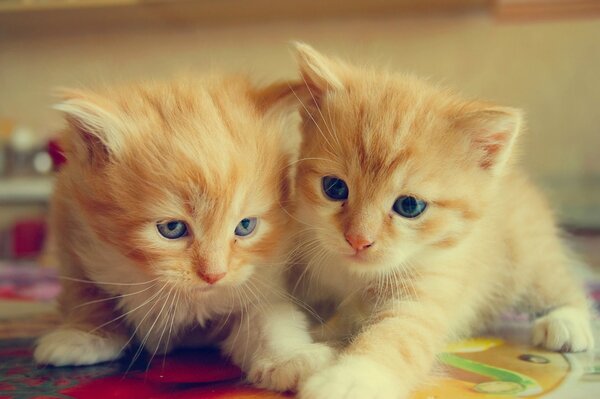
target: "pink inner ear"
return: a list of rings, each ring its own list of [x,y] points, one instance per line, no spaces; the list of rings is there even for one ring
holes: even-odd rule
[[[509,134],[506,132],[498,132],[476,139],[475,142],[479,149],[483,150],[483,155],[479,162],[480,167],[486,170],[491,169],[496,162],[499,155],[508,142]]]
[[[79,135],[87,152],[87,156],[90,161],[95,162],[100,162],[105,160],[109,158],[109,153],[108,149],[102,142],[98,137],[93,134],[88,132],[80,126],[75,125],[78,130]]]
[[[309,77],[303,74],[303,80],[300,87],[298,91],[299,92],[304,94],[301,99],[309,102],[304,105],[313,105],[318,107],[320,105],[323,95],[322,89],[317,86]]]

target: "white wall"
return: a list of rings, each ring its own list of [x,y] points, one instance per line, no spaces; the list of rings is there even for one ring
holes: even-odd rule
[[[98,33],[97,29],[54,32],[51,23],[34,33],[2,34],[0,38],[0,116],[9,117],[45,133],[54,132],[62,123],[49,108],[52,101],[49,92],[53,86],[78,86],[125,79],[168,76],[179,71],[218,69],[230,71],[247,70],[264,80],[294,76],[295,67],[288,50],[288,41],[295,38],[307,41],[322,51],[348,57],[358,62],[388,65],[395,69],[412,71],[461,89],[468,94],[523,108],[528,116],[529,130],[525,136],[523,160],[528,170],[551,192],[567,223],[600,226],[600,20],[572,20],[528,23],[500,24],[480,13],[448,16],[403,18],[383,17],[286,22],[280,21],[198,26],[173,23],[154,26],[119,27]]]

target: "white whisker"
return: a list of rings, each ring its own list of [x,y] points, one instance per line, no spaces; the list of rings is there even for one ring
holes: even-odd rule
[[[127,297],[137,295],[142,293],[155,287],[156,287],[157,283],[153,285],[145,288],[139,291],[132,293],[123,294],[105,298],[89,301],[78,305],[72,308],[75,309],[92,304],[104,302]]]
[[[158,277],[151,280],[145,282],[129,283],[104,282],[100,281],[92,280],[87,280],[75,278],[64,276],[58,276],[59,279],[78,282],[93,284],[107,285],[122,286],[130,286],[145,285],[154,282],[158,280]]]

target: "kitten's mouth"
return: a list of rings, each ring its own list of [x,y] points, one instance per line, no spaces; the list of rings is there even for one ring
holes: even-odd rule
[[[365,252],[358,251],[352,254],[345,254],[345,257],[355,262],[364,263],[369,261],[368,256]]]
[[[223,286],[219,286],[204,284],[196,284],[192,289],[194,292],[201,293],[213,291]]]
[[[382,254],[379,252],[363,251],[359,251],[351,254],[347,252],[342,255],[342,258],[348,262],[350,266],[362,271],[378,269],[381,265],[382,260]]]

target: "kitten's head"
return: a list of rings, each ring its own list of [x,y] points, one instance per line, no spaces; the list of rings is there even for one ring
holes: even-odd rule
[[[60,192],[68,196],[96,237],[127,258],[134,267],[162,281],[198,287],[239,285],[251,275],[256,267],[276,262],[278,244],[285,229],[286,215],[279,205],[289,197],[288,174],[289,154],[282,143],[281,127],[277,118],[265,116],[268,103],[262,93],[243,78],[214,76],[203,80],[184,79],[172,82],[139,84],[97,92],[65,91],[63,102],[56,106],[65,114],[70,126],[63,139],[67,162],[58,180],[65,187]],[[127,266],[110,264],[106,268],[121,268]]]
[[[325,57],[307,45],[299,43],[296,47],[303,87],[297,94],[303,104],[301,108],[303,140],[297,178],[299,218],[316,237],[330,256],[345,261],[326,263],[348,265],[352,271],[363,273],[408,265],[421,254],[444,251],[456,246],[482,215],[495,183],[507,170],[510,152],[521,122],[520,111],[462,99],[449,91],[439,89],[413,77],[359,68]]]

